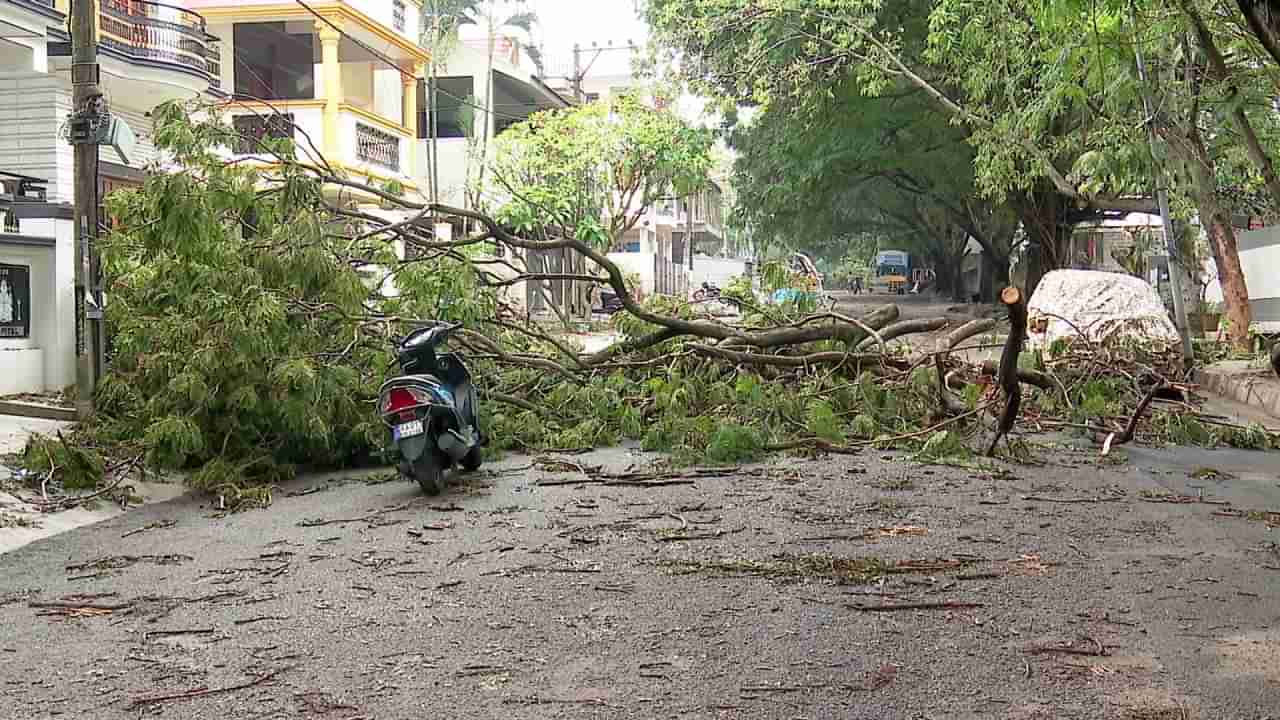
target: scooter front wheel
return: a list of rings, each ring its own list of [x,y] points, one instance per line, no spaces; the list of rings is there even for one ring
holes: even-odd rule
[[[444,470],[439,461],[432,453],[427,453],[411,464],[412,477],[417,482],[425,494],[432,496],[440,494],[444,487]]]

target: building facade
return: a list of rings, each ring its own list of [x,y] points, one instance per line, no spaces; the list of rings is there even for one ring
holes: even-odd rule
[[[224,117],[245,139],[229,151],[240,160],[271,162],[257,140],[286,137],[294,139],[301,162],[325,162],[375,186],[396,185],[411,195],[419,191],[417,153],[418,83],[429,55],[417,45],[420,8],[418,0],[316,0],[307,4],[259,0],[187,0],[188,6],[205,17],[212,35],[217,35],[221,62],[218,81],[225,93]]]
[[[71,44],[67,29],[68,0],[0,0],[0,186],[0,368],[0,395],[57,391],[73,384],[75,375],[74,242],[71,220],[73,193],[73,150],[62,135],[71,109]],[[99,165],[99,198],[118,188],[140,185],[157,155],[151,140],[150,110],[164,101],[222,96],[220,46],[201,15],[177,4],[132,0],[94,0],[101,89],[110,113],[127,122],[138,141],[127,161],[103,147]]]

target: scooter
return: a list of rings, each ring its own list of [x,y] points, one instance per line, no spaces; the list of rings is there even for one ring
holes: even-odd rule
[[[721,291],[719,287],[709,282],[703,282],[701,288],[695,291],[693,296],[695,301],[701,302],[701,301],[721,299]]]
[[[378,407],[383,421],[389,428],[402,459],[399,465],[401,475],[418,483],[427,495],[437,495],[444,489],[444,471],[456,465],[467,471],[477,470],[482,462],[482,447],[486,441],[479,429],[475,396],[470,373],[457,353],[438,354],[437,349],[461,325],[441,324],[416,330],[397,345],[397,360],[403,374],[386,381],[380,389]]]

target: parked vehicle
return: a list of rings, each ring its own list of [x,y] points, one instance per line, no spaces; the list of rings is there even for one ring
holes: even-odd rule
[[[611,290],[605,289],[601,289],[599,292],[600,305],[599,312],[611,315],[623,309],[624,306],[619,296]]]
[[[900,250],[885,250],[878,253],[875,259],[874,276],[870,287],[870,291],[901,294],[905,294],[908,288],[908,282],[911,277],[911,259],[909,254]]]
[[[721,289],[717,286],[709,282],[703,282],[701,288],[695,291],[693,296],[695,301],[717,300],[721,298]]]
[[[469,472],[480,468],[485,440],[479,428],[475,395],[469,371],[458,353],[437,353],[440,345],[461,326],[457,324],[439,324],[416,330],[397,345],[397,358],[402,374],[385,382],[379,392],[379,413],[392,434],[392,439],[401,456],[399,470],[402,476],[417,481],[425,493],[436,496],[443,488],[445,471],[456,465]]]

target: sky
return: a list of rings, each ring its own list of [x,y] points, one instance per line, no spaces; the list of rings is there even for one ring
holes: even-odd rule
[[[630,41],[642,46],[648,38],[648,26],[638,18],[637,0],[524,0],[523,4],[537,15],[539,22],[533,36],[542,44],[549,71],[554,67],[564,65],[566,74],[572,66],[572,52],[575,42],[584,47],[583,64],[590,62],[592,42],[606,48],[611,41],[614,47],[623,47]],[[601,53],[591,69],[593,73],[614,74],[625,72],[629,66],[629,52],[618,50]]]
[[[539,21],[532,36],[542,47],[547,73],[554,76],[572,73],[573,47],[576,42],[582,47],[581,62],[591,77],[629,74],[632,52],[621,49],[631,42],[642,48],[648,40],[648,25],[639,17],[638,6],[641,0],[491,0],[511,13],[522,4],[537,15]],[[703,114],[704,103],[700,99],[686,95],[678,100],[678,112],[691,122],[704,123],[709,121]],[[478,28],[464,28],[463,37],[473,34],[482,38],[483,32]],[[618,49],[596,52],[596,48],[611,48]]]

